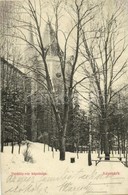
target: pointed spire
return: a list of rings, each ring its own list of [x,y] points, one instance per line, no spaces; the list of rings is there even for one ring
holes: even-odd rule
[[[32,59],[34,58],[32,57],[37,57],[38,55],[38,54],[34,47],[33,47],[35,44],[34,38],[33,27],[31,21],[30,21],[29,25],[28,29],[29,27],[28,40],[29,43],[27,43],[27,50],[26,57]]]
[[[45,28],[43,36],[44,47],[47,49],[48,49],[48,55],[53,56],[57,56],[57,41],[55,36],[55,32],[52,26],[50,19],[48,17],[48,21],[45,27]]]

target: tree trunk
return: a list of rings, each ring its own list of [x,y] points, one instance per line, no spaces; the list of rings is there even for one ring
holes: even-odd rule
[[[109,134],[105,133],[105,160],[110,160],[109,146],[108,135]]]
[[[18,152],[20,155],[21,143],[20,141],[18,145],[19,145],[19,148]]]
[[[88,166],[91,166],[92,165],[91,154],[91,145],[89,145],[88,158]]]
[[[127,131],[126,138],[126,167],[128,167],[128,133]]]
[[[79,158],[79,135],[78,137],[76,146],[77,158],[78,160]]]
[[[11,152],[13,155],[14,149],[14,141],[12,139],[12,148]]]
[[[120,142],[119,131],[118,134],[118,155],[120,152]]]
[[[0,121],[2,122],[1,125],[1,152],[4,152],[4,138],[5,126],[4,119],[2,119],[3,121],[4,122]]]
[[[63,136],[61,137],[60,138],[60,159],[61,161],[65,160],[65,137]]]
[[[91,166],[92,164],[91,156],[92,146],[92,136],[93,135],[89,134],[89,145],[88,158],[88,166]]]
[[[105,160],[110,160],[109,146],[109,142],[108,129],[107,120],[105,117],[104,122],[104,135],[105,133],[104,139],[105,137],[104,142],[105,146],[104,150],[105,154]]]
[[[102,134],[101,139],[100,145],[101,149],[101,154],[103,154],[104,150],[104,138]]]
[[[125,141],[126,137],[124,137],[124,157],[125,159],[126,151],[126,142]]]
[[[4,133],[2,128],[1,137],[1,152],[5,151],[4,150]]]
[[[14,149],[14,130],[12,130],[12,141],[11,145],[12,143],[12,148],[11,152],[13,155]]]
[[[91,153],[93,153],[93,148],[94,150],[93,145],[93,136],[92,134],[91,143]]]
[[[45,140],[44,142],[44,154],[45,152]]]
[[[98,148],[98,152],[97,150],[98,154],[98,159],[100,156],[100,149],[101,143],[99,141]]]

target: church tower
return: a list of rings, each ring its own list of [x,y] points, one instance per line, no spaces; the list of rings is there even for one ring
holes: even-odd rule
[[[62,85],[61,69],[59,59],[57,53],[58,52],[57,49],[57,41],[55,36],[55,32],[52,26],[50,21],[48,20],[47,24],[46,24],[43,36],[43,41],[45,49],[48,50],[47,55],[47,60],[49,71],[53,85],[54,89],[57,93],[61,93]]]
[[[29,72],[30,77],[35,79],[31,79],[31,123],[32,141],[37,141],[41,134],[45,132],[49,132],[51,127],[48,127],[48,118],[46,117],[52,117],[53,113],[52,112],[48,114],[48,110],[50,109],[51,111],[50,104],[48,94],[43,85],[41,87],[38,81],[37,83],[36,80],[42,82],[43,76],[42,78],[40,73],[45,74],[44,67],[43,63],[41,58],[35,50],[31,45],[28,45],[26,55],[28,59],[28,66],[30,66],[30,74]],[[46,59],[48,66],[50,77],[53,84],[54,91],[56,96],[56,103],[60,104],[62,103],[63,87],[60,62],[57,53],[57,41],[55,36],[55,32],[52,26],[50,21],[48,21],[45,27],[43,34],[43,41],[44,49],[46,50],[47,54]],[[34,37],[32,32],[31,25],[30,26],[29,40],[34,46]],[[47,81],[43,80],[44,84]]]

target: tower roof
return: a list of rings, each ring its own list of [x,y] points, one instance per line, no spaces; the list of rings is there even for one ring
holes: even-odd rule
[[[51,56],[57,56],[58,50],[57,46],[57,42],[54,29],[53,28],[50,21],[48,20],[47,24],[46,24],[43,36],[43,40],[44,46],[47,50],[48,48],[48,52],[47,54]],[[60,50],[62,51],[61,48]]]

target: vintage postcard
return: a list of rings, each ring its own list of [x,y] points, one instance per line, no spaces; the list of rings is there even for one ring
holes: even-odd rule
[[[1,182],[1,195],[128,195],[128,19],[128,0],[10,0],[0,0],[0,55],[1,89],[1,155],[0,160]]]

